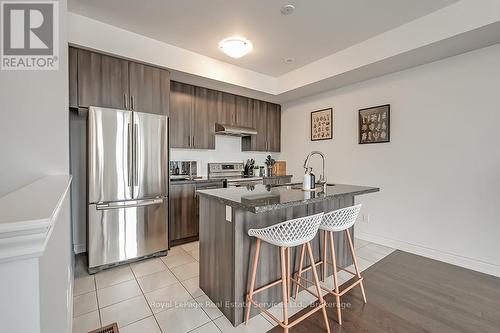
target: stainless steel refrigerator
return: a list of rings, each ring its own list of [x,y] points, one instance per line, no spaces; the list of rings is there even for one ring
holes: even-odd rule
[[[88,121],[88,258],[89,272],[93,273],[109,266],[147,256],[166,253],[168,248],[168,120],[166,116],[138,112],[97,107],[90,107]]]

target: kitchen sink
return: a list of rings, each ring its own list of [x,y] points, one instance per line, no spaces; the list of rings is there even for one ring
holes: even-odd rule
[[[302,183],[292,183],[284,185],[285,186],[290,189],[298,189],[302,190]],[[322,185],[318,184],[315,187],[315,189],[321,189],[322,187]],[[335,184],[332,184],[328,183],[327,186],[335,186]]]

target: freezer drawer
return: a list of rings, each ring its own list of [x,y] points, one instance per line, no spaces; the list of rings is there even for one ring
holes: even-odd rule
[[[89,204],[88,209],[88,233],[89,272],[96,271],[96,267],[118,263],[164,251],[168,250],[168,198],[146,200],[134,200],[120,203],[100,204]]]

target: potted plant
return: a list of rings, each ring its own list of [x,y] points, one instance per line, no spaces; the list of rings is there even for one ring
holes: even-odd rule
[[[265,161],[266,166],[268,171],[267,174],[267,176],[272,176],[272,171],[273,167],[276,162],[271,156],[272,155],[268,155]]]

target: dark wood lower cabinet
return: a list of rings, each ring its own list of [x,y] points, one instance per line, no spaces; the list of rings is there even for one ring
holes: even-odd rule
[[[176,245],[187,242],[192,241],[197,239],[199,231],[198,214],[198,207],[196,193],[196,184],[175,184],[170,186],[169,201],[169,232],[170,246]]]
[[[213,180],[201,182],[178,184],[171,184],[169,194],[169,238],[170,246],[173,246],[198,240],[199,236],[199,196],[196,190],[214,189],[223,187],[223,180]]]

